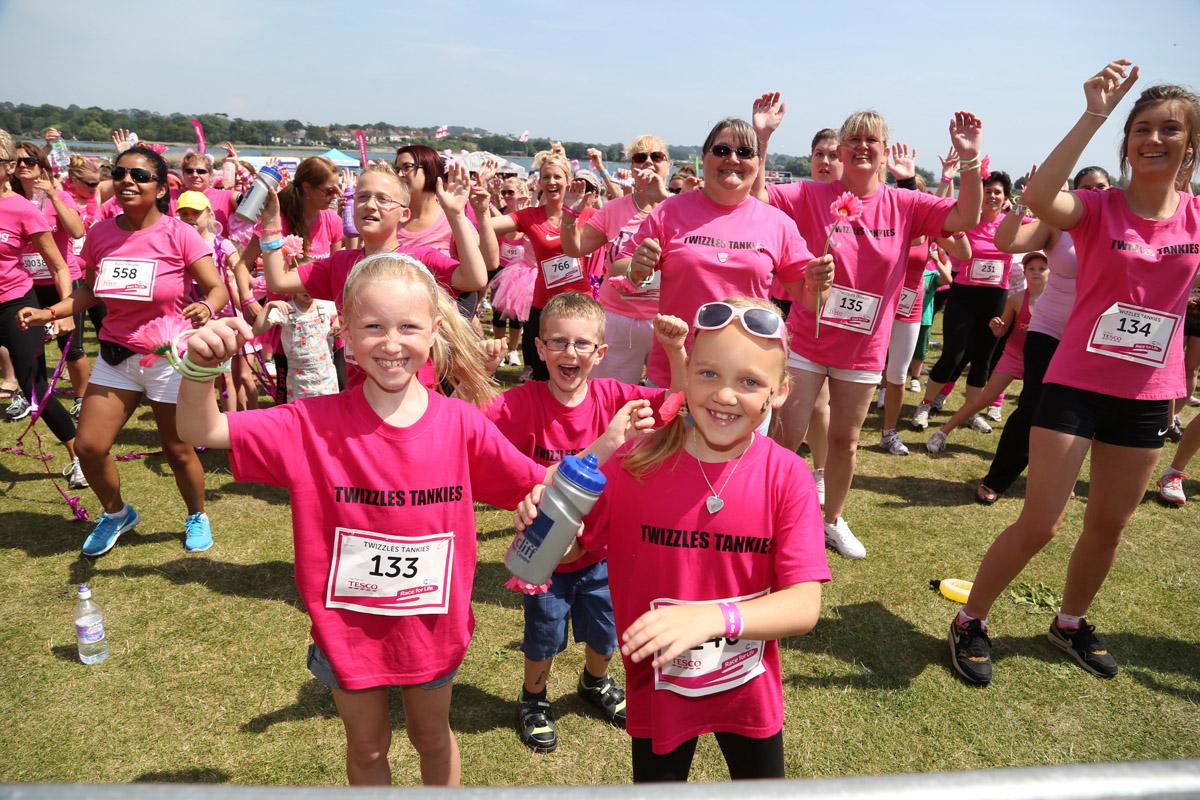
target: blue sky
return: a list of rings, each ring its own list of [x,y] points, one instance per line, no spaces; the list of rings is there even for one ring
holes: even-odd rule
[[[1046,155],[1083,109],[1081,83],[1113,57],[1127,57],[1142,65],[1140,88],[1164,81],[1200,87],[1200,1],[1167,0],[1146,6],[1100,0],[1094,2],[908,3],[908,7],[871,0],[850,4],[693,2],[676,4],[620,1],[562,6],[518,2],[411,2],[305,3],[297,0],[162,2],[150,12],[90,0],[3,0],[0,20],[8,34],[1,62],[10,78],[0,99],[191,113],[223,112],[247,118],[295,118],[311,123],[384,121],[413,125],[457,124],[571,140],[624,141],[654,131],[672,143],[699,144],[714,121],[729,115],[748,116],[752,98],[766,89],[782,91],[790,111],[772,146],[782,152],[805,154],[813,131],[838,125],[850,111],[873,107],[888,119],[894,139],[917,146],[920,165],[934,171],[948,146],[947,125],[952,111],[969,108],[982,118],[993,167],[1019,174]],[[1115,118],[1100,131],[1082,160],[1115,169],[1121,122]],[[71,45],[56,45],[48,60],[46,32],[63,30],[68,19]]]

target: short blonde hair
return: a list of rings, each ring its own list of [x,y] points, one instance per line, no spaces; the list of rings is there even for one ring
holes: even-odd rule
[[[541,312],[538,336],[542,336],[551,319],[580,319],[596,323],[599,340],[597,344],[604,344],[606,315],[602,306],[590,296],[581,292],[567,292],[555,296],[548,301]]]
[[[873,110],[865,110],[852,113],[844,122],[837,136],[839,143],[844,142],[853,135],[864,131],[874,135],[886,144],[890,139],[890,133],[886,122],[882,116]]]
[[[649,134],[644,134],[637,137],[625,147],[625,159],[631,159],[634,154],[642,152],[661,152],[669,155],[668,145],[660,137]]]

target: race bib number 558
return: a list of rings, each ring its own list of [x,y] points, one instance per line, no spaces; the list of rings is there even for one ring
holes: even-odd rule
[[[326,606],[379,615],[400,616],[447,613],[453,566],[454,532],[412,537],[337,527],[334,536],[333,556],[327,587]]]
[[[156,272],[156,262],[151,259],[125,259],[105,258],[100,261],[94,287],[94,294],[98,297],[116,298],[148,302],[152,301]]]

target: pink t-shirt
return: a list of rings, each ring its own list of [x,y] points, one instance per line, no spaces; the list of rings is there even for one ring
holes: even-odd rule
[[[662,248],[658,268],[661,273],[660,312],[676,316],[691,325],[700,305],[735,295],[767,299],[776,275],[786,282],[802,280],[807,263],[813,258],[791,221],[780,211],[751,197],[734,207],[717,204],[700,190],[674,196],[658,205],[624,247],[619,257],[630,257],[645,238],[655,238]],[[648,363],[648,380],[660,386],[670,385],[669,361],[656,339]],[[693,333],[689,331],[686,346],[690,347]]]
[[[526,262],[533,264],[534,258],[532,248],[527,237],[517,234],[510,237],[500,237],[498,241],[500,250],[499,257],[500,268],[504,268],[514,263]]]
[[[31,290],[33,282],[22,255],[29,249],[31,236],[51,230],[45,218],[31,202],[16,193],[0,198],[0,303],[23,297]]]
[[[906,274],[909,243],[918,236],[940,236],[945,220],[957,201],[881,184],[873,194],[860,198],[864,207],[861,221],[853,226],[839,224],[834,235],[834,293],[823,307],[819,339],[816,334],[815,312],[799,304],[793,306],[788,319],[792,350],[810,361],[833,368],[876,371],[884,369],[890,332]],[[812,252],[823,252],[834,220],[829,207],[847,190],[840,180],[823,183],[804,181],[788,184],[766,184],[770,202],[791,217]]]
[[[124,212],[115,195],[102,204],[99,210],[97,221],[102,221],[108,219],[113,219]]]
[[[547,467],[562,461],[567,455],[575,455],[589,446],[604,433],[613,417],[625,403],[638,399],[648,399],[656,409],[668,390],[626,384],[616,380],[599,378],[589,381],[587,396],[577,407],[567,407],[554,397],[547,382],[533,381],[512,388],[497,396],[486,413],[504,435],[525,455]],[[558,572],[576,572],[605,558],[602,548],[558,568]]]
[[[640,210],[635,203],[634,196],[630,193],[607,203],[585,223],[604,235],[608,241],[599,249],[603,254],[601,274],[607,276],[614,261],[618,260],[625,245],[636,233],[648,215]],[[608,312],[639,320],[652,320],[658,312],[661,273],[656,273],[655,279],[644,289],[626,281],[615,284],[606,278],[599,291],[598,301]]]
[[[925,267],[929,260],[929,242],[925,241],[920,244],[908,247],[907,264],[895,319],[900,322],[911,323],[921,323],[923,308]]]
[[[462,662],[475,625],[470,603],[477,557],[475,500],[511,510],[544,475],[544,469],[518,453],[485,417],[466,403],[430,393],[428,409],[418,421],[403,429],[383,423],[359,388],[339,394],[306,399],[272,408],[228,415],[231,444],[229,459],[235,479],[285,487],[290,490],[295,556],[295,583],[312,623],[311,636],[328,657],[340,684],[350,691],[388,684],[417,684],[445,675]]]
[[[1200,266],[1200,198],[1180,193],[1178,209],[1169,219],[1156,221],[1140,218],[1127,209],[1123,190],[1114,188],[1101,192],[1082,190],[1074,192],[1083,205],[1083,215],[1071,234],[1078,260],[1077,293],[1073,310],[1044,381],[1113,396],[1141,400],[1175,399],[1184,395],[1183,320],[1191,287]],[[1103,352],[1089,351],[1090,346]]]
[[[148,228],[136,231],[122,230],[114,219],[102,221],[89,230],[81,256],[96,298],[107,305],[107,315],[99,334],[100,338],[143,353],[130,339],[140,326],[160,317],[178,315],[190,303],[188,292],[191,282],[188,276],[188,267],[204,257],[211,257],[212,249],[196,230],[176,218],[164,215]]]
[[[966,261],[955,260],[957,272],[953,283],[964,285],[1003,288],[1008,288],[1014,254],[1001,251],[994,244],[995,232],[1007,214],[1001,213],[991,222],[984,220],[965,233],[971,247],[972,258]]]
[[[306,251],[300,261],[322,259],[327,258],[332,254],[332,245],[343,240],[344,235],[341,217],[335,212],[328,209],[322,209],[310,227]],[[285,216],[280,218],[283,236],[292,235],[292,225]],[[255,228],[255,236],[261,236],[261,221]]]
[[[69,269],[69,274],[72,281],[82,278],[82,263],[74,250],[74,239],[60,222],[54,205],[48,197],[41,196],[40,201],[40,209],[52,234],[55,245]],[[54,282],[45,261],[31,242],[22,255],[25,266],[30,271],[35,285],[53,286]],[[67,207],[78,212],[78,205],[71,193],[61,190],[56,190],[57,194]]]
[[[594,511],[586,518],[582,544],[589,550],[607,547],[610,585],[618,636],[659,600],[709,602],[754,596],[806,582],[830,580],[820,509],[811,472],[800,457],[765,437],[757,436],[740,461],[702,464],[683,450],[640,482],[620,467],[624,450],[603,467],[609,481]],[[738,656],[726,651],[726,672],[666,681],[709,693],[690,697],[668,688],[656,688],[656,675],[648,659],[635,664],[626,657],[627,731],[631,736],[651,739],[654,753],[667,753],[683,742],[708,732],[729,732],[761,739],[780,731],[784,717],[778,641],[746,642]],[[714,486],[722,487],[723,508],[716,515],[708,513],[704,500],[712,493],[700,469]],[[710,643],[679,656],[689,666],[716,644]]]
[[[1045,253],[1050,271],[1045,289],[1035,305],[1029,327],[1030,331],[1044,334],[1060,340],[1074,305],[1077,265],[1077,260],[1073,241],[1069,233],[1062,232],[1053,246],[1046,249]]]
[[[516,224],[519,230],[527,236],[533,248],[536,259],[534,266],[539,267],[532,302],[532,308],[540,309],[555,295],[571,291],[590,293],[589,266],[586,261],[566,256],[561,247],[560,229],[548,223],[545,206],[521,209],[508,215]],[[586,224],[594,212],[591,208],[583,209],[575,223],[577,227]]]
[[[1010,375],[1015,378],[1023,380],[1024,375],[1023,364],[1023,351],[1029,328],[1032,310],[1040,304],[1040,298],[1033,302],[1031,307],[1031,295],[1027,289],[1023,295],[1022,302],[1001,357],[997,363],[994,372]]]

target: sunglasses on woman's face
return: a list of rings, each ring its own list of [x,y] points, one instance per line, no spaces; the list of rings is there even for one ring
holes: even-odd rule
[[[18,166],[29,167],[33,167],[38,166],[38,159],[34,157],[18,157],[14,160]]]
[[[78,184],[86,187],[90,189],[96,189],[99,185],[99,181],[90,182],[78,179],[74,179],[74,182]]]
[[[209,170],[205,168],[183,168],[182,172],[187,175],[204,175],[209,174]]]
[[[500,195],[504,197],[510,197],[515,196],[515,191],[510,189],[500,191]]]
[[[121,166],[114,166],[111,171],[111,177],[114,182],[118,182],[124,180],[127,174],[135,183],[144,184],[158,181],[149,170],[137,167],[129,168]]]
[[[656,164],[663,162],[668,158],[667,154],[660,151],[642,152],[633,154],[631,161],[635,164],[644,164],[648,161],[652,161]]]
[[[733,148],[725,144],[716,144],[711,147],[710,152],[715,156],[719,158],[727,158],[732,154],[736,154],[739,159],[744,160],[754,158],[757,154],[755,148],[745,145],[743,145]]]

